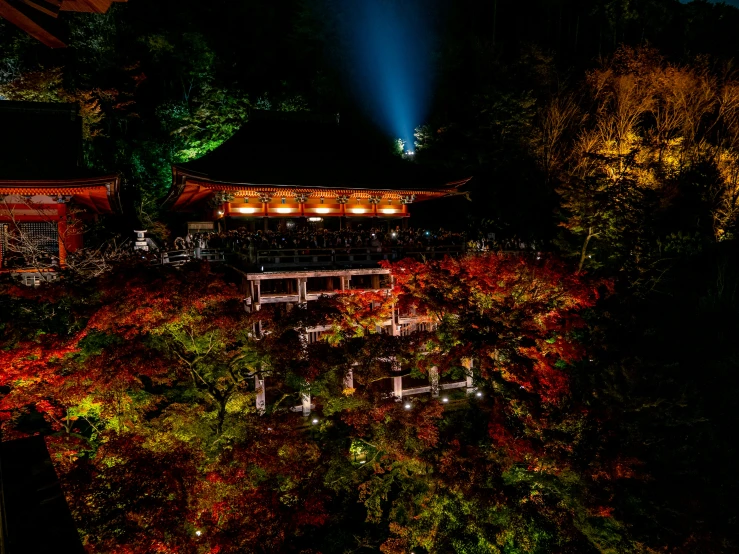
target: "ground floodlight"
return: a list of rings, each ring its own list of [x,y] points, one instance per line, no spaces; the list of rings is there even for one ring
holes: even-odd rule
[[[320,421],[317,419],[313,419],[312,422],[314,424],[316,424]]]
[[[445,398],[442,398],[442,402],[446,403],[450,401],[449,400],[447,397],[443,397]]]
[[[411,404],[410,403],[406,403],[404,406],[405,409],[409,409],[411,408]]]
[[[479,392],[479,390],[476,394],[477,397],[482,397],[482,392]]]

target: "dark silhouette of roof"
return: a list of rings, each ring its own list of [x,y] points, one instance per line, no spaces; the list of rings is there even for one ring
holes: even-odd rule
[[[301,187],[380,189],[429,189],[444,188],[453,180],[448,176],[403,159],[386,148],[370,142],[363,134],[339,124],[337,116],[317,116],[309,114],[290,114],[254,111],[250,119],[236,134],[213,151],[194,161],[174,165],[175,172],[217,183]]]
[[[2,484],[4,512],[6,554],[52,553],[75,554],[84,552],[77,530],[64,497],[43,437],[37,436],[0,443],[0,459],[2,470]]]
[[[92,173],[80,165],[82,138],[82,126],[77,104],[0,101],[0,180],[38,180],[51,179],[58,180],[91,177]]]

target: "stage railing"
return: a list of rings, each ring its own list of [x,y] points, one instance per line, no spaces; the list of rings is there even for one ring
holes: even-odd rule
[[[462,246],[438,246],[425,249],[411,248],[412,249],[370,247],[319,249],[302,248],[294,249],[279,249],[259,250],[254,253],[241,253],[250,263],[264,269],[271,268],[334,266],[335,267],[350,267],[375,266],[381,261],[396,261],[407,257],[433,259],[437,259],[446,256],[455,256],[465,253],[466,249]]]

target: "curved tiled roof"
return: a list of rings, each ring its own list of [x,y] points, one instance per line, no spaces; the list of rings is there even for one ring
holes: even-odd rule
[[[271,187],[384,190],[432,190],[459,187],[459,181],[409,161],[371,144],[360,134],[338,124],[336,120],[292,114],[278,114],[278,117],[253,117],[235,135],[213,151],[196,160],[174,166],[174,175],[227,185],[260,185]]]

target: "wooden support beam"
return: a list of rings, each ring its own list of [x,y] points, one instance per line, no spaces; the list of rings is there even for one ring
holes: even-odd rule
[[[106,13],[110,8],[113,2],[125,1],[127,0],[62,0],[61,11],[66,11],[92,13]]]
[[[59,13],[61,4],[61,0],[22,0],[22,2],[39,11],[53,18],[57,18]]]
[[[55,22],[53,19],[22,2],[11,0],[0,0],[0,16],[49,47],[52,48],[63,48],[67,46],[62,40],[58,38],[57,33],[51,30]]]

